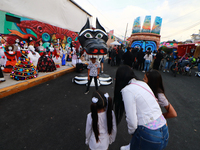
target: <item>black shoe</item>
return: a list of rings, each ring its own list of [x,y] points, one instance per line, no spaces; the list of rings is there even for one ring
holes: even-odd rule
[[[90,91],[86,91],[85,94],[88,94],[89,92]]]

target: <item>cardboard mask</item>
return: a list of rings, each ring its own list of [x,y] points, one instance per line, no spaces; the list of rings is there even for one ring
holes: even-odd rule
[[[100,24],[97,18],[96,21],[96,29],[91,29],[90,26],[89,18],[88,18],[86,23],[84,27],[81,30],[78,38],[81,45],[88,55],[103,55],[107,54],[107,48],[108,50],[106,43],[108,39],[108,37],[105,30]]]

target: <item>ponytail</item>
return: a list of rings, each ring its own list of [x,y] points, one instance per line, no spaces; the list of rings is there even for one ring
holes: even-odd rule
[[[97,105],[96,103],[92,103],[90,109],[91,109],[92,123],[92,127],[95,135],[96,141],[97,143],[99,141],[99,137],[97,136],[99,136],[98,121]]]
[[[107,106],[108,104],[107,111],[107,122],[108,134],[110,135],[112,132],[112,127],[113,125],[112,118],[113,120],[112,115],[112,111],[113,107],[112,102],[112,98],[110,97],[108,97],[108,102]]]

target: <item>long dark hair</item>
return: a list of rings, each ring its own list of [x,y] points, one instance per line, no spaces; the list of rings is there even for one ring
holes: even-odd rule
[[[146,55],[147,53],[148,58],[151,53],[150,50],[147,50]]]
[[[156,97],[157,99],[158,97],[158,93],[165,93],[163,83],[161,73],[160,75],[159,71],[155,70],[151,70],[145,73],[145,74],[148,80],[148,83],[147,83],[152,90],[154,94]]]
[[[92,98],[94,98],[94,97],[98,99],[99,100],[95,103],[93,102],[90,107],[91,111],[92,119],[92,126],[94,134],[95,134],[96,142],[99,142],[99,136],[98,119],[98,110],[105,108],[107,108],[107,122],[108,134],[110,135],[112,132],[113,123],[112,120],[113,119],[112,116],[112,108],[113,110],[112,102],[112,98],[110,97],[109,96],[107,101],[107,99],[104,95],[104,93],[98,90],[94,92],[93,91]]]
[[[114,102],[115,110],[116,120],[117,124],[119,124],[122,118],[124,111],[124,104],[122,100],[122,96],[121,91],[126,85],[128,85],[130,80],[134,78],[136,78],[137,80],[137,78],[134,73],[132,69],[127,65],[124,65],[120,66],[117,70],[116,75],[114,94]]]

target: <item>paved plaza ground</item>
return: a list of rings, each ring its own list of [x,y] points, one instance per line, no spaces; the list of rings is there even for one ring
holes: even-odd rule
[[[85,144],[85,131],[86,117],[90,110],[91,98],[91,94],[96,89],[92,86],[88,95],[84,94],[86,87],[85,85],[78,85],[72,82],[72,78],[79,73],[71,72],[54,79],[17,93],[3,98],[0,101],[0,150],[20,150],[24,149],[31,150],[87,150],[88,148]],[[163,79],[167,97],[177,112],[178,116],[177,118],[168,119],[168,124],[170,136],[168,145],[166,150],[199,150],[200,144],[200,94],[199,90],[200,78],[194,76],[195,69],[193,69],[192,76],[177,75],[177,77],[173,77],[171,73],[165,73],[161,72]],[[119,150],[120,146],[128,144],[131,137],[128,133],[125,117],[124,116],[122,122],[119,124],[117,134],[116,141],[110,146],[109,150]],[[104,73],[109,75],[114,79],[117,68],[117,66],[112,67],[105,61]],[[114,83],[108,86],[100,86],[99,89],[108,93],[112,98],[114,94]],[[143,79],[144,72],[134,70],[139,79]],[[83,73],[87,72],[85,69]]]

